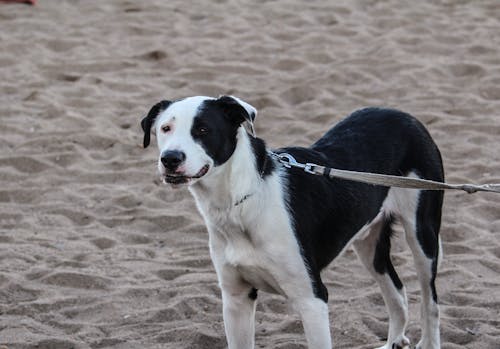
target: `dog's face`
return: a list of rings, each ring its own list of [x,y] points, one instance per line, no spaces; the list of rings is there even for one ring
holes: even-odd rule
[[[196,96],[174,101],[162,101],[153,106],[141,123],[144,133],[144,148],[150,144],[150,132],[156,133],[158,147],[160,152],[158,163],[159,172],[164,181],[173,185],[192,184],[204,177],[208,176],[212,173],[212,169],[225,163],[232,155],[237,143],[237,130],[245,120],[253,122],[257,111],[249,104],[237,98],[229,96],[223,96],[216,99],[202,96]]]

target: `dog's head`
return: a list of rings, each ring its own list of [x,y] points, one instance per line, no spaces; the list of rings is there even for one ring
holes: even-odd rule
[[[244,121],[253,122],[256,115],[256,109],[247,103],[235,97],[229,96],[223,96],[216,98],[197,96],[174,101],[163,100],[153,106],[141,123],[144,133],[144,148],[150,144],[150,133],[155,132],[160,153],[158,164],[160,174],[165,181],[174,185],[186,184],[190,185],[202,178],[211,174],[212,169],[225,163],[231,156],[236,148],[237,140],[237,131]]]

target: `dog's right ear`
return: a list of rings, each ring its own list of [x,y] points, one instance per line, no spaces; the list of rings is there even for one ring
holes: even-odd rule
[[[141,126],[144,132],[143,145],[145,149],[150,144],[150,140],[151,130],[155,122],[157,116],[163,111],[168,108],[168,107],[172,102],[168,100],[163,100],[156,104],[151,108],[146,117],[141,120]]]

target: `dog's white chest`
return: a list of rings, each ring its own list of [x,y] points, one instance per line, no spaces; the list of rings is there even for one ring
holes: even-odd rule
[[[216,247],[212,245],[212,252],[216,254],[219,260],[224,264],[237,272],[239,276],[253,287],[267,292],[281,294],[283,293],[275,277],[273,276],[276,271],[272,259],[267,250],[262,248],[262,238],[258,236],[259,232],[255,231],[251,231],[251,224],[246,223],[242,220],[242,216],[238,210],[233,209],[225,212],[219,212],[211,211],[208,215],[210,224],[207,225],[213,228],[208,231],[212,235],[211,240],[216,240],[219,242]]]
[[[199,209],[205,220],[209,232],[211,256],[220,279],[238,279],[243,280],[254,288],[268,292],[286,295],[285,288],[290,287],[296,289],[305,286],[308,291],[311,287],[307,284],[309,277],[301,255],[299,246],[294,234],[290,218],[283,197],[281,179],[278,173],[267,179],[261,192],[243,191],[252,193],[242,202],[237,199],[246,196],[241,194],[235,195],[232,201],[238,203],[221,210],[220,205],[221,200],[216,201],[214,195],[206,195],[202,192],[193,191]]]
[[[223,253],[226,263],[236,269],[242,279],[253,286],[255,288],[271,293],[284,294],[273,274],[273,266],[269,262],[269,258],[255,249],[251,243],[252,242],[244,238],[233,241],[228,241]]]

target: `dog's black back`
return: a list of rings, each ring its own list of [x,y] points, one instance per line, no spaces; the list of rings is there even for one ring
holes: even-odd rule
[[[278,153],[285,152],[294,156],[297,161],[305,163],[309,162],[340,169],[405,176],[412,173],[422,178],[438,181],[444,181],[444,174],[440,152],[425,128],[417,119],[403,112],[389,109],[368,108],[357,111],[336,125],[309,148],[293,147],[278,149]],[[314,176],[299,169],[291,169],[292,173],[288,177],[288,187],[289,203],[295,226],[295,230],[319,297],[326,299],[327,295],[318,273],[331,262],[344,248],[358,231],[376,217],[387,195],[389,188],[336,179]],[[440,227],[443,192],[422,192],[420,201],[419,213],[433,226],[434,236],[424,236],[419,233],[419,240],[427,255],[436,256],[438,246],[437,235]],[[398,282],[396,274],[393,281]]]

